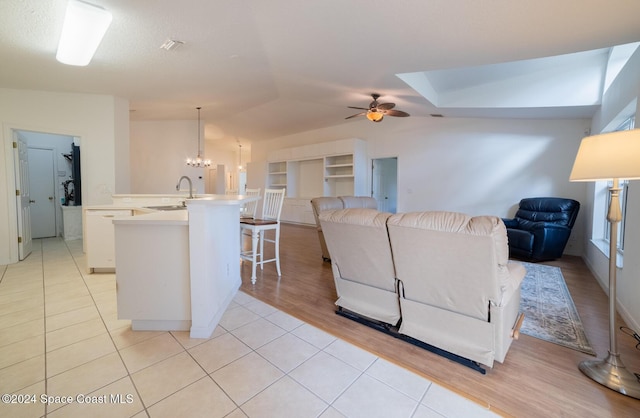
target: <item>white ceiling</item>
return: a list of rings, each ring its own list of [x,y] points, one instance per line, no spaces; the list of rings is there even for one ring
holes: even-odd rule
[[[86,67],[65,66],[54,60],[67,0],[0,0],[0,87],[116,95],[130,100],[131,120],[196,119],[196,106],[202,106],[202,117],[219,139],[261,140],[343,123],[368,123],[365,118],[343,119],[356,112],[346,106],[367,106],[373,91],[382,94],[381,102],[393,102],[416,118],[436,113],[448,116],[511,117],[590,117],[598,106],[610,47],[640,40],[640,0],[547,0],[529,1],[495,0],[326,0],[313,2],[297,0],[184,0],[88,0],[109,10],[114,19],[92,62]],[[169,52],[158,48],[168,38],[186,42],[181,48]],[[541,57],[572,55],[539,61]]]

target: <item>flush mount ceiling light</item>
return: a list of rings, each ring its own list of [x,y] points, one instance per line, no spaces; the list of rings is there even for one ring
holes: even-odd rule
[[[60,62],[69,65],[80,66],[84,66],[88,65],[96,51],[106,32],[112,20],[112,16],[110,12],[98,6],[78,0],[69,0],[67,7],[62,32],[59,43],[56,58]]]
[[[197,158],[188,158],[185,163],[189,166],[197,168],[200,167],[208,167],[211,165],[211,161],[207,159],[202,159],[200,152],[200,113],[201,107],[197,107],[198,113],[198,143]]]

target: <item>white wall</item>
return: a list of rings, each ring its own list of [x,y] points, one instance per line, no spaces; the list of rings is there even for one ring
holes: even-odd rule
[[[192,178],[193,186],[197,193],[204,193],[204,168],[194,168],[186,166],[186,159],[197,156],[198,140],[198,127],[196,121],[186,120],[177,120],[173,121],[131,121],[130,128],[131,188],[132,193],[168,194],[176,193],[176,184],[182,175]]]
[[[0,151],[0,159],[3,163],[0,173],[0,264],[17,262],[17,220],[15,196],[15,180],[12,143],[14,130],[22,130],[52,133],[80,137],[82,151],[81,156],[83,205],[92,205],[110,203],[112,192],[127,193],[129,181],[127,171],[116,173],[116,158],[116,150],[128,149],[128,102],[123,99],[102,95],[75,94],[9,89],[0,89],[0,123],[2,127],[2,147]]]
[[[131,187],[132,193],[153,194],[175,193],[175,186],[181,176],[185,175],[191,178],[194,187],[197,193],[204,193],[208,179],[208,169],[187,167],[185,163],[186,159],[197,155],[198,145],[198,126],[195,120],[174,120],[172,121],[132,121],[130,125]],[[225,184],[229,183],[229,173],[235,173],[238,163],[237,149],[231,149],[217,145],[216,141],[207,141],[204,137],[206,123],[202,123],[200,130],[202,155],[211,160],[213,169],[219,164],[225,165]]]
[[[629,326],[640,331],[640,180],[630,181],[627,205],[624,260],[623,267],[617,271],[617,288],[618,310]],[[612,121],[616,119],[622,110],[627,108],[629,104],[637,100],[640,95],[640,50],[637,50],[619,74],[603,97],[601,109],[593,119],[592,130],[594,134],[602,132],[606,127],[610,127]],[[594,212],[593,205],[594,183],[588,183],[587,191],[588,195],[586,211],[588,214],[585,235],[585,248],[584,259],[598,280],[603,289],[608,293],[608,250],[606,255],[590,240],[593,231],[591,221]],[[636,128],[640,128],[640,111],[636,110]]]
[[[269,150],[352,137],[366,139],[369,158],[398,157],[398,211],[442,210],[457,211],[473,215],[488,214],[505,217],[514,215],[518,203],[523,197],[546,196],[558,196],[572,198],[582,202],[586,199],[586,185],[582,183],[570,183],[568,179],[579,143],[591,122],[587,120],[539,120],[428,118],[411,117],[402,119],[386,118],[382,123],[374,124],[364,119],[324,129],[286,137],[262,143],[252,143],[252,161],[264,160]],[[566,253],[581,256],[583,247],[584,215],[580,213]]]

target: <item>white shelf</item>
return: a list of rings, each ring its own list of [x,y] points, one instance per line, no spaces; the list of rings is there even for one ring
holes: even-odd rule
[[[325,196],[339,196],[354,195],[361,196],[367,194],[367,165],[366,142],[360,139],[352,139],[324,142],[273,151],[267,157],[265,174],[266,188],[286,188],[286,211],[283,207],[282,220],[287,221],[305,223],[314,223],[309,207],[309,200],[314,197]]]
[[[355,157],[354,153],[344,153],[346,154],[333,155],[325,157],[324,178],[325,180],[324,195],[330,196],[351,195],[355,194],[355,178],[356,166],[354,166]]]
[[[268,162],[268,170],[267,188],[286,188],[288,183],[288,179],[287,172],[288,169],[286,161]]]

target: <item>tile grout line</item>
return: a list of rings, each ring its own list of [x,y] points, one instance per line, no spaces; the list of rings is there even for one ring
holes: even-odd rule
[[[265,391],[286,377],[287,377],[303,388],[309,393],[324,403],[326,406],[319,415],[321,415],[326,412],[331,408],[338,410],[333,406],[336,400],[337,400],[363,376],[368,368],[380,358],[372,354],[376,359],[364,370],[360,370],[345,361],[326,351],[325,350],[335,342],[340,340],[338,338],[329,334],[333,339],[333,341],[323,347],[319,347],[301,338],[302,341],[304,341],[318,349],[318,351],[288,372],[282,369],[258,352],[259,349],[267,345],[274,340],[271,340],[254,349],[253,347],[249,347],[252,351],[254,353],[259,356],[268,363],[283,373],[283,375],[251,397],[238,407],[244,412],[242,407]],[[319,353],[323,353],[357,370],[359,374],[341,391],[336,395],[332,401],[328,402],[323,399],[310,388],[290,375],[290,373],[317,356]],[[292,332],[306,324],[309,325],[305,321],[290,330],[287,330],[268,320],[265,315],[260,314],[259,318],[255,320],[234,329],[235,330],[261,319],[267,320],[286,332],[278,338],[288,334],[294,336],[292,337],[300,338]],[[239,305],[251,311],[246,305],[259,300],[248,294],[253,300],[251,302],[241,305]],[[245,345],[247,345],[235,335],[232,330],[225,330]],[[380,382],[391,389],[401,392],[383,382]],[[414,407],[414,411],[418,408],[420,401],[416,401],[416,406]],[[236,361],[249,355],[250,353],[249,353],[233,361]],[[232,362],[216,370],[219,370],[234,362]],[[367,376],[376,379],[374,377],[367,374]],[[278,312],[277,308],[273,308]]]
[[[123,358],[111,332],[107,326],[105,317],[98,307],[94,294],[87,281],[89,278],[84,275],[80,270],[77,259],[65,241],[64,243],[65,247],[82,279],[85,287],[89,293],[94,308],[97,309],[100,320],[103,326],[109,335],[109,339],[113,345],[124,368],[126,374],[140,401],[142,409],[135,414],[144,411],[148,418],[150,415],[148,408],[161,402],[168,398],[200,381],[206,376],[222,391],[235,406],[235,411],[240,411],[245,413],[241,405],[245,405],[253,399],[279,382],[286,376],[293,380],[308,392],[320,400],[326,405],[319,415],[326,413],[331,407],[338,411],[333,405],[336,401],[360,379],[365,375],[370,378],[397,392],[402,394],[414,401],[415,405],[409,416],[414,416],[420,407],[422,405],[439,414],[441,413],[434,410],[426,404],[422,403],[433,384],[430,380],[418,375],[429,382],[428,385],[418,400],[417,400],[400,390],[368,373],[376,362],[384,359],[359,347],[332,335],[323,330],[312,325],[293,316],[299,323],[292,328],[281,325],[267,318],[269,316],[279,312],[283,314],[291,316],[290,314],[266,304],[275,310],[265,313],[265,310],[257,306],[255,311],[247,307],[256,301],[258,302],[265,303],[241,290],[237,293],[242,293],[251,299],[247,300],[243,299],[244,303],[235,302],[238,307],[242,307],[255,314],[257,318],[242,325],[236,327],[232,330],[229,330],[220,325],[221,329],[238,340],[243,344],[248,347],[250,351],[246,354],[218,368],[209,374],[202,364],[196,360],[189,350],[214,339],[224,334],[219,335],[213,338],[203,339],[202,342],[188,348],[189,344],[183,345],[178,338],[173,332],[168,331],[173,341],[178,344],[181,350],[179,352],[136,371],[137,372],[153,366],[157,364],[175,357],[185,352],[194,363],[203,371],[205,375],[198,379],[158,400],[152,405],[146,405],[128,367]],[[282,375],[255,394],[246,400],[240,405],[227,393],[213,377],[212,374],[234,362],[251,354],[253,353],[281,372]],[[357,376],[344,388],[335,396],[331,402],[326,401],[313,391],[302,383],[292,377],[290,374],[299,367],[318,355],[321,352],[357,370]],[[302,340],[315,347],[318,351],[287,372],[264,356],[258,350],[281,337],[288,335]],[[284,332],[283,334],[266,342],[261,344],[255,348],[250,346],[237,336],[234,332],[247,325],[260,320],[261,319],[267,321]],[[369,364],[364,367],[357,366],[354,364],[364,364],[356,359],[352,362],[348,362],[337,356],[340,354],[334,350],[332,352],[326,351],[337,341],[341,341],[371,355],[373,359]],[[41,248],[41,253],[42,281],[44,328],[44,353],[45,371],[44,376],[45,392],[48,392],[48,380],[54,376],[49,377],[46,366],[47,362],[47,340],[46,290],[45,249]],[[306,325],[325,333],[331,337],[332,341],[320,347],[306,339],[293,333],[305,325]],[[92,393],[124,378],[126,376],[122,376],[114,381],[93,390]],[[48,411],[48,406],[45,404],[45,417],[61,408],[52,411]],[[137,342],[131,346],[144,342],[144,340]],[[80,366],[82,365],[76,365],[72,369]]]
[[[41,268],[42,287],[43,305],[43,345],[44,350],[43,354],[44,360],[44,393],[48,395],[48,382],[47,351],[47,321],[46,306],[47,300],[46,296],[45,273],[45,266],[44,247],[43,242],[41,239],[38,243],[40,246]],[[44,417],[47,417],[49,407],[48,403],[45,403],[44,408]]]
[[[429,389],[434,384],[430,380],[419,376],[428,382],[427,387],[421,395],[419,399],[416,399],[372,375],[368,374],[367,372],[377,361],[382,359],[380,357],[345,341],[345,343],[373,356],[374,360],[363,370],[360,370],[353,365],[347,362],[343,359],[325,350],[337,341],[344,341],[330,334],[329,334],[334,340],[322,348],[315,346],[319,350],[315,354],[305,360],[290,371],[286,372],[260,354],[257,350],[273,341],[272,340],[262,345],[256,349],[251,348],[255,353],[261,357],[266,361],[284,373],[282,376],[268,386],[246,401],[245,404],[263,392],[286,376],[294,381],[310,393],[322,401],[327,404],[327,406],[320,415],[325,412],[330,408],[334,408],[336,411],[340,411],[333,406],[335,402],[364,375],[382,384],[386,387],[403,395],[415,403],[411,412],[410,417],[414,416],[420,406]],[[321,398],[303,383],[299,381],[290,375],[291,372],[309,361],[321,352],[353,368],[360,373],[339,393],[335,397],[330,403]],[[308,323],[301,321],[303,323],[290,330],[285,330],[282,328],[285,332],[283,335],[289,334],[297,338],[301,338],[292,333],[295,330]],[[262,315],[259,317],[270,322],[266,317],[266,315]],[[247,295],[255,300],[259,301],[259,300],[250,295]],[[236,337],[233,333],[234,332],[226,330]],[[249,303],[240,306],[246,307]],[[257,321],[257,319],[251,322],[249,323]]]
[[[103,315],[96,302],[92,291],[86,282],[87,278],[81,270],[76,259],[66,243],[65,244],[73,260],[76,267],[80,274],[84,284],[87,289],[100,318],[101,321],[115,349],[115,351],[120,359],[127,374],[126,377],[128,377],[131,382],[142,405],[143,410],[137,413],[145,411],[145,415],[149,416],[148,408],[153,405],[147,406],[141,395],[130,370],[123,358],[121,353],[121,349],[117,347],[114,340],[110,330],[107,325]],[[168,332],[171,336],[180,346],[183,350],[183,352],[187,352],[187,350],[176,338],[171,332]],[[179,352],[167,358],[160,361],[163,361],[181,354]],[[98,390],[105,387],[115,382],[112,382],[97,389]],[[153,364],[141,369],[142,370],[153,366]],[[133,345],[135,345],[144,342],[143,340]],[[196,382],[193,382],[185,387],[187,387]],[[177,391],[167,396],[167,397],[176,393]],[[196,361],[196,364],[200,365]],[[105,357],[103,356],[99,358]],[[139,370],[135,372],[141,371]],[[179,390],[185,389],[183,388]],[[159,401],[155,403],[161,402]]]
[[[232,332],[261,319],[265,320],[284,331],[280,338],[285,335],[289,334],[297,338],[293,331],[304,325],[303,322],[290,330],[284,329],[279,325],[274,323],[266,318],[267,315],[260,314],[248,308],[247,305],[258,300],[251,296],[247,295],[253,299],[251,301],[243,304],[236,302],[238,306],[248,310],[253,313],[259,316],[259,317],[242,325],[230,330],[221,325],[218,325],[241,343],[249,348],[251,351],[244,355],[207,374],[214,382],[245,415],[247,415],[242,407],[265,391],[286,377],[290,378],[318,399],[327,404],[327,406],[320,415],[326,411],[331,405],[325,401],[308,388],[289,375],[289,372],[284,371],[278,366],[274,364],[256,350],[263,347],[276,339],[271,340],[254,349],[248,345]],[[252,396],[240,405],[219,385],[211,375],[220,370],[241,359],[246,357],[252,353],[258,356],[284,374]],[[311,357],[312,358],[323,350],[316,347],[320,350]],[[308,358],[296,367],[297,367],[309,360]],[[275,307],[276,311],[270,313],[269,315],[278,311]],[[240,289],[238,292],[242,292]]]
[[[72,259],[92,300],[95,307],[112,344],[126,371],[129,379],[140,401],[144,411],[149,418],[149,414],[146,405],[143,399],[127,365],[123,358],[119,348],[116,345],[110,330],[107,325],[102,313],[95,300],[93,293],[87,283],[86,278],[80,267],[76,258],[66,242],[65,240],[64,244]],[[112,382],[97,389],[98,390],[103,388],[115,382]],[[115,272],[114,274],[114,280],[115,278]]]

